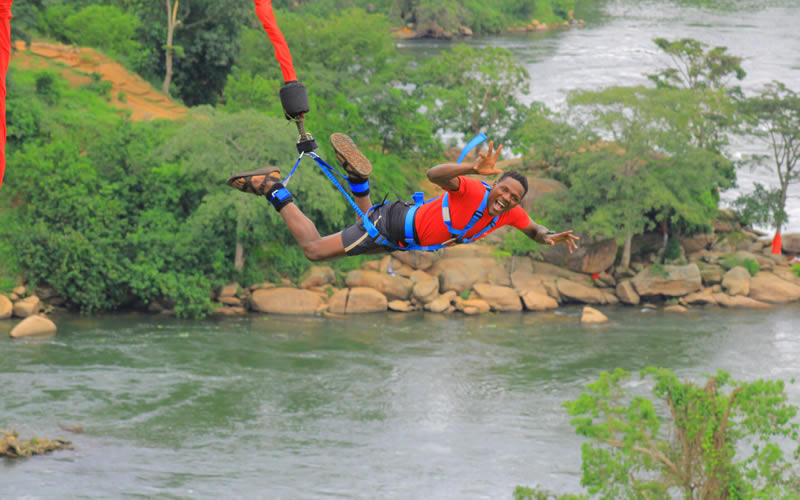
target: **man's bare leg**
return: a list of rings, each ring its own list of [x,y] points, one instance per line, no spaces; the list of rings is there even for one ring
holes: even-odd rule
[[[332,259],[345,256],[346,252],[342,243],[341,232],[325,237],[321,237],[315,225],[293,202],[289,202],[279,212],[285,223],[297,242],[301,247],[306,258],[312,261],[318,261]],[[266,181],[263,191],[267,190],[278,181],[274,178],[260,175],[251,177],[252,186],[260,186]],[[242,190],[245,185],[245,179],[237,179],[230,183],[232,187]]]

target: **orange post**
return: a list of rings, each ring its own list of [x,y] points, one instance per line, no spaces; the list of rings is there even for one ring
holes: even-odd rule
[[[780,233],[776,233],[775,237],[773,238],[772,245],[772,254],[777,255],[781,254],[782,252],[782,238]]]

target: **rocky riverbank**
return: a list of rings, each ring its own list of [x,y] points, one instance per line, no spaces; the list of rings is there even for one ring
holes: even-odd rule
[[[217,315],[234,315],[255,312],[271,314],[316,314],[341,315],[386,311],[479,314],[490,312],[553,310],[564,304],[576,303],[596,307],[615,304],[642,305],[679,312],[698,307],[768,308],[775,304],[800,301],[800,278],[794,275],[786,255],[771,255],[770,241],[751,233],[734,232],[717,241],[710,235],[695,236],[682,241],[684,252],[691,250],[684,263],[647,265],[642,262],[635,262],[629,270],[611,269],[589,273],[570,269],[573,265],[562,266],[529,257],[502,257],[489,246],[474,245],[449,248],[437,255],[419,252],[396,252],[378,261],[372,261],[346,275],[344,287],[336,287],[334,270],[324,266],[313,267],[297,286],[265,283],[247,289],[232,283],[219,291]],[[600,242],[584,247],[568,261],[589,269],[599,262],[613,263],[618,249],[614,243]],[[641,247],[661,236],[646,235],[635,243]],[[783,240],[790,245],[800,242],[800,235],[787,235]],[[559,256],[549,255],[546,260],[559,260]],[[656,261],[657,251],[647,257]]]
[[[694,235],[680,240],[680,256],[662,265],[663,235],[656,233],[642,235],[633,241],[633,254],[638,258],[629,269],[614,267],[619,251],[616,241],[608,240],[583,244],[576,253],[568,255],[559,247],[548,248],[539,256],[507,256],[487,244],[455,246],[436,253],[420,252],[395,252],[380,259],[366,262],[362,268],[348,272],[341,282],[331,267],[314,265],[296,284],[286,280],[281,284],[265,283],[244,288],[233,282],[216,292],[216,317],[251,314],[325,315],[343,317],[352,314],[392,311],[409,312],[422,310],[435,313],[476,315],[491,312],[532,312],[554,310],[565,304],[582,304],[586,307],[582,322],[602,322],[605,318],[601,311],[603,306],[619,304],[684,312],[691,308],[769,308],[776,304],[800,302],[800,279],[792,270],[792,262],[800,253],[800,234],[784,234],[782,254],[772,254],[771,240],[738,226],[733,218],[724,213],[714,224],[714,233]],[[11,330],[12,338],[56,333],[56,325],[45,316],[66,301],[50,287],[40,287],[31,295],[24,286],[19,286],[10,294],[0,296],[0,318],[26,318]],[[153,301],[150,310],[155,313],[171,313]]]
[[[461,24],[450,27],[446,27],[436,22],[431,22],[420,26],[410,23],[405,26],[392,29],[392,36],[396,39],[420,39],[424,38],[450,40],[471,37],[474,33],[469,27]],[[584,27],[584,20],[574,18],[574,11],[569,11],[569,19],[561,22],[545,23],[535,19],[508,28],[500,34],[555,30],[573,27]]]

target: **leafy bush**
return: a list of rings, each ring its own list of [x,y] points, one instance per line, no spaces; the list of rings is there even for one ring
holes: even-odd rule
[[[664,258],[666,261],[670,261],[681,258],[682,248],[679,241],[677,237],[673,237],[668,240],[666,248],[664,252]]]
[[[631,376],[622,369],[602,373],[597,381],[586,386],[587,391],[576,399],[565,403],[577,433],[589,439],[582,447],[582,483],[592,495],[611,498],[796,498],[800,481],[795,466],[800,456],[800,426],[795,419],[799,408],[788,403],[783,381],[756,380],[749,382],[736,381],[721,370],[703,385],[681,380],[668,369],[649,368],[642,371],[641,376],[652,378],[654,400],[631,392],[636,389],[629,381]]]
[[[743,260],[742,265],[745,269],[747,269],[750,275],[753,276],[760,271],[760,265],[753,259],[748,258]]]
[[[539,255],[541,252],[540,244],[526,236],[522,231],[510,230],[503,235],[503,241],[497,246],[501,250],[507,252],[511,255],[519,256],[532,255]]]
[[[61,81],[55,73],[51,71],[39,71],[35,77],[35,84],[36,92],[43,100],[49,104],[56,104],[60,98],[61,94],[60,85]]]
[[[734,254],[729,254],[720,261],[720,266],[725,269],[729,270],[735,267],[740,266],[748,270],[751,276],[753,276],[760,271],[760,266],[754,259],[748,258],[742,258],[741,256]]]
[[[654,263],[650,268],[653,275],[664,277],[669,277],[670,273],[666,270],[662,264],[658,263]]]
[[[800,263],[796,263],[792,265],[791,269],[792,271],[795,275],[796,276],[800,277]]]
[[[92,47],[104,50],[111,54],[128,58],[135,56],[142,48],[135,35],[141,21],[133,14],[126,12],[115,6],[93,4],[63,19],[63,34],[72,42],[79,45]]]

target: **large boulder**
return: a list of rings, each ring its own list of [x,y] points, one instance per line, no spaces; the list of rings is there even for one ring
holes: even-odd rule
[[[561,296],[565,297],[574,301],[590,304],[605,304],[606,300],[602,291],[599,289],[588,286],[566,279],[559,279],[556,283]]]
[[[484,314],[491,311],[491,306],[487,301],[474,298],[466,300],[460,298],[457,295],[454,299],[454,304],[456,309],[468,315]]]
[[[541,293],[537,290],[520,290],[520,297],[526,310],[531,311],[540,311],[553,310],[558,308],[558,302],[547,294]]]
[[[413,298],[422,303],[427,303],[433,300],[439,296],[439,279],[422,271],[414,271],[410,277],[412,284],[412,289],[411,294]]]
[[[782,252],[789,254],[800,254],[800,233],[790,233],[782,235]]]
[[[412,287],[412,282],[407,278],[385,274],[376,271],[362,270],[353,270],[348,273],[345,280],[348,287],[354,288],[359,287],[373,288],[392,300],[396,299],[405,300],[409,298]]]
[[[639,304],[640,298],[633,286],[630,280],[625,280],[618,283],[616,287],[616,294],[620,301],[626,304],[633,305]]]
[[[435,257],[433,252],[415,251],[399,251],[392,254],[393,257],[414,269],[424,271],[430,268],[434,264]]]
[[[40,315],[32,315],[27,317],[12,329],[9,334],[13,338],[18,338],[32,336],[47,336],[56,334],[57,329],[56,325],[49,319]]]
[[[750,289],[750,282],[751,276],[745,267],[737,266],[725,273],[722,282],[722,287],[729,295],[734,296],[740,295],[743,296],[748,296]]]
[[[701,273],[697,265],[693,263],[682,266],[665,265],[658,272],[651,267],[643,269],[632,279],[632,283],[637,293],[641,296],[663,295],[668,296],[683,296],[701,289],[702,285]]]
[[[518,294],[515,290],[509,287],[478,283],[473,288],[479,297],[490,304],[491,308],[496,311],[522,311],[522,303]]]
[[[521,257],[515,256],[510,258],[510,276],[511,286],[517,290],[534,288],[542,286],[542,277],[533,271],[533,261],[528,257]]]
[[[510,286],[510,276],[503,262],[495,258],[477,257],[465,257],[463,258],[446,258],[437,260],[428,272],[433,275],[439,277],[442,290],[459,292],[471,289],[475,283],[481,282],[504,286]]]
[[[800,300],[800,286],[780,278],[772,273],[762,271],[753,276],[750,281],[750,291],[749,296],[756,300],[771,303],[783,303],[794,302]]]
[[[392,311],[399,312],[411,312],[417,310],[417,306],[416,306],[409,301],[403,300],[393,300],[388,302],[388,309]]]
[[[702,290],[694,293],[692,293],[687,295],[680,298],[680,303],[686,305],[716,305],[717,301],[714,299],[713,292],[711,288],[706,288]]]
[[[25,318],[36,314],[40,311],[41,303],[40,299],[36,295],[32,296],[29,296],[14,303],[13,312],[14,316]]]
[[[380,260],[378,271],[382,273],[394,276],[408,277],[416,270],[397,259],[392,255],[387,255]]]
[[[253,309],[259,312],[275,314],[306,315],[313,315],[318,308],[323,304],[323,300],[319,294],[311,291],[286,287],[278,287],[269,289],[259,289],[254,291],[251,297],[251,304]]]
[[[577,272],[545,262],[531,260],[532,271],[541,278],[544,283],[546,277],[555,278],[563,278],[578,282],[581,282],[590,280],[590,276],[586,274]]]
[[[425,304],[424,309],[431,312],[440,313],[446,312],[453,308],[452,303],[456,298],[457,294],[453,291],[448,291],[438,297],[432,301]]]
[[[705,264],[701,270],[700,270],[702,282],[708,286],[722,283],[723,275],[723,269],[719,266],[715,265]]]
[[[684,250],[687,255],[704,250],[710,249],[714,242],[714,234],[698,233],[687,237],[685,237],[680,240],[680,244],[683,246]]]
[[[591,274],[601,272],[611,267],[617,256],[618,246],[614,238],[593,243],[582,243],[578,248],[571,253],[565,245],[561,245],[551,246],[544,249],[543,254],[545,261],[553,265],[562,266],[574,271]]]
[[[230,283],[222,286],[218,294],[218,298],[229,297],[234,297],[239,289],[238,283]]]
[[[383,312],[388,309],[388,301],[385,295],[374,289],[363,287],[356,287],[349,289],[343,289],[335,293],[330,299],[328,306],[328,311],[333,313],[342,314],[353,314],[362,313]]]
[[[4,319],[12,317],[13,312],[13,304],[9,298],[4,295],[0,295],[0,319]]]
[[[773,307],[769,304],[749,297],[739,296],[731,296],[724,293],[714,293],[713,298],[717,304],[727,308],[739,308],[762,309]]]
[[[229,306],[219,306],[221,307],[216,307],[212,313],[216,317],[224,317],[239,316],[243,316],[247,314],[247,310],[243,307]]]
[[[312,266],[303,276],[300,283],[300,288],[307,289],[315,287],[322,286],[334,283],[336,279],[335,273],[331,267],[327,266]]]

